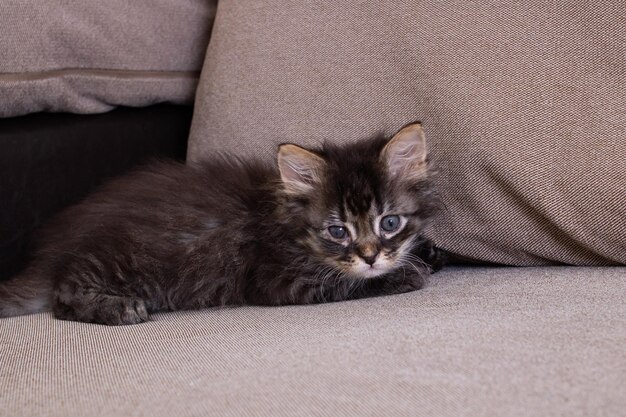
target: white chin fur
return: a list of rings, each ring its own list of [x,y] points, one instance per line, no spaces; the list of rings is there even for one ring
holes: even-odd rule
[[[384,274],[388,272],[389,268],[381,265],[381,262],[376,261],[372,266],[364,262],[361,262],[356,266],[352,269],[354,275],[359,278],[373,278]]]

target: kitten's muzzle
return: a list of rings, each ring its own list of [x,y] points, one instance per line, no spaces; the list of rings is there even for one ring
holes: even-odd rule
[[[376,261],[380,252],[380,248],[374,243],[369,243],[358,246],[357,253],[362,260],[369,265],[372,266]]]

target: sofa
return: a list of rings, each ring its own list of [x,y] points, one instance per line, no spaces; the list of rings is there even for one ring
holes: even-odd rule
[[[57,320],[47,313],[0,319],[0,416],[597,416],[626,416],[626,198],[626,104],[623,98],[626,76],[623,1],[609,0],[589,4],[540,0],[525,3],[386,1],[234,1],[84,2],[79,6],[57,0],[40,3],[8,2],[2,15],[0,81],[0,279],[10,279],[24,267],[37,226],[105,181],[151,158],[184,158],[192,164],[224,151],[274,160],[276,145],[289,141],[311,146],[328,140],[346,144],[376,134],[389,134],[414,119],[423,121],[442,208],[427,229],[428,238],[452,255],[450,264],[430,276],[423,290],[400,295],[305,306],[265,307],[246,306],[156,314],[145,324],[115,327]]]

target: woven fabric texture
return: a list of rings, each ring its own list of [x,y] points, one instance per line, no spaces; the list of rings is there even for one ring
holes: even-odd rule
[[[349,142],[381,132],[390,134],[408,122],[423,121],[434,163],[440,173],[437,180],[444,208],[428,232],[440,247],[475,260],[515,265],[571,264],[582,265],[626,264],[626,33],[624,26],[626,3],[620,0],[589,2],[534,0],[524,2],[470,1],[427,2],[403,0],[369,2],[339,1],[244,1],[222,0],[220,4],[199,87],[189,149],[189,160],[198,160],[220,149],[273,159],[277,143],[286,142],[315,145],[325,140]]]
[[[65,0],[4,0],[0,5],[0,117],[16,116],[39,111],[94,113],[107,111],[118,105],[144,106],[160,102],[192,104],[215,12],[215,1],[195,0],[135,0],[131,2],[122,0],[69,2]]]
[[[449,269],[433,275],[426,289],[403,295],[313,306],[251,307],[161,314],[146,324],[123,327],[112,327],[54,320],[48,313],[0,320],[0,417],[41,416],[60,417],[167,416],[327,416],[331,417],[514,416],[624,416],[626,372],[626,306],[622,297],[626,290],[626,268],[555,267],[551,268],[511,268]]]

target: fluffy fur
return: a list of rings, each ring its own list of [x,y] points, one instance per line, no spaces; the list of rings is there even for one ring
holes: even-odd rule
[[[423,133],[418,123],[404,128],[391,139],[377,138],[341,147],[328,144],[317,150],[307,150],[292,144],[279,147],[277,167],[255,160],[244,160],[231,156],[221,156],[193,166],[170,162],[154,163],[106,185],[79,204],[64,211],[42,234],[34,259],[21,276],[0,285],[0,317],[52,309],[57,318],[114,325],[139,323],[148,320],[151,312],[243,304],[274,305],[325,302],[419,290],[436,252],[420,234],[434,207],[433,190],[429,180]],[[396,227],[400,228],[389,233],[382,229]]]

